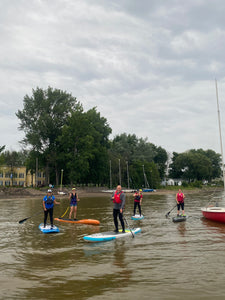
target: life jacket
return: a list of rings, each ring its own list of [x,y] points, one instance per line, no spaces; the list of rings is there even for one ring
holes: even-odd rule
[[[177,200],[179,203],[183,203],[184,201],[184,197],[183,193],[181,193],[179,194],[178,192],[177,196]]]
[[[75,192],[75,196],[72,192],[71,194],[71,199],[70,197],[71,201],[71,204],[76,204],[77,202],[77,196]]]
[[[46,204],[48,205],[52,205],[54,203],[54,199],[53,201],[52,196],[48,197],[47,196]]]
[[[137,194],[136,193],[134,200],[136,202],[140,202],[141,196]]]
[[[118,195],[117,192],[115,192],[114,197],[113,203],[117,203],[118,204],[122,203],[121,198],[120,200],[120,195],[124,192],[121,191]]]

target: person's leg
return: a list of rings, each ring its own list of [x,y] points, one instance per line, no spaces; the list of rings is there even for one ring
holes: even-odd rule
[[[74,206],[74,221],[76,218],[77,210],[77,206]]]
[[[71,219],[72,214],[73,210],[73,206],[71,205],[69,216],[69,219]]]
[[[53,228],[53,208],[50,208],[49,210],[50,220],[51,225]]]
[[[140,216],[141,216],[141,207],[140,203],[138,203],[138,207]]]
[[[134,202],[134,212],[133,214],[135,217],[136,211],[137,202]]]
[[[181,207],[182,205],[182,215],[185,215],[184,208],[184,203],[182,203]]]
[[[125,232],[125,226],[123,218],[123,216],[119,211],[119,217],[122,228],[123,232]]]
[[[177,216],[179,216],[180,210],[180,204],[177,204]]]
[[[117,209],[113,209],[113,214],[115,229],[115,231],[118,232],[118,219],[117,221],[118,210]]]
[[[48,213],[48,210],[47,210],[45,211],[44,212],[44,228],[46,225]]]

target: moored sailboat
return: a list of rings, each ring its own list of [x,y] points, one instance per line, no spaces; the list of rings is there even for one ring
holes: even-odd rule
[[[205,218],[210,220],[218,222],[225,223],[225,209],[224,207],[214,206],[208,206],[210,207],[201,208],[202,213]],[[223,175],[224,187],[224,194],[225,192],[225,173],[224,168],[223,149],[222,140],[221,127],[220,116],[219,103],[218,96],[217,81],[215,81],[216,87],[217,108],[218,112],[219,133],[220,135],[220,146],[221,150],[222,166]]]

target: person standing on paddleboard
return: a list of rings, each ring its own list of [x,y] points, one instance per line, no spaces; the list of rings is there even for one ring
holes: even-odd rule
[[[52,190],[49,189],[47,192],[47,194],[43,199],[44,218],[44,227],[46,226],[47,218],[49,213],[51,225],[51,228],[53,228],[53,210],[54,204],[60,204],[60,202],[56,202],[55,198],[52,193]]]
[[[70,204],[70,208],[71,206],[70,210],[69,217],[70,220],[73,212],[74,212],[74,220],[76,220],[77,208],[77,201],[80,201],[79,197],[78,199],[78,194],[76,192],[76,188],[72,188],[72,191],[69,196]]]
[[[140,217],[141,215],[141,207],[143,196],[140,190],[138,190],[133,194],[134,200],[134,205],[133,216],[135,216],[136,212],[136,207],[138,206]]]
[[[184,207],[184,202],[185,196],[182,192],[181,189],[179,189],[177,194],[176,194],[177,210],[177,216],[179,216],[180,212],[180,207],[182,210],[182,216],[185,216]]]
[[[125,233],[125,226],[123,218],[123,212],[125,204],[125,195],[120,185],[118,185],[116,190],[113,194],[111,199],[113,200],[114,205],[113,212],[113,216],[114,220],[115,228],[114,232],[118,233],[118,215],[122,228],[122,232]]]

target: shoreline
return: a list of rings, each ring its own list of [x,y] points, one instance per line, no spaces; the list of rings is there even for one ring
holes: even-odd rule
[[[2,188],[0,191],[0,200],[27,198],[25,199],[35,198],[33,199],[39,198],[43,198],[47,193],[47,188],[38,190],[34,188]],[[77,192],[80,197],[103,197],[110,196],[112,192],[102,192],[105,188],[77,188]],[[210,188],[202,189],[197,188],[189,189],[182,189],[183,193],[187,195],[190,194],[202,192],[200,193],[206,193],[218,191],[223,190],[223,188],[218,188],[214,189]],[[175,190],[167,189],[159,189],[153,192],[143,192],[143,196],[148,195],[157,195],[174,194],[174,197],[178,191],[179,187]],[[60,189],[55,188],[51,190],[53,190],[53,195],[57,198],[55,199],[67,198],[69,197],[70,189],[63,189],[63,194],[59,194]],[[133,195],[133,192],[126,192],[126,195]]]

